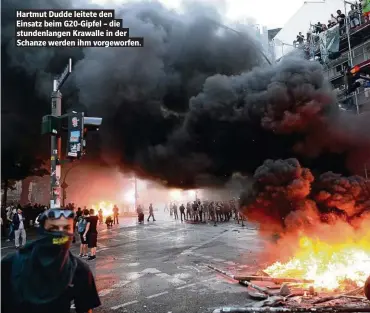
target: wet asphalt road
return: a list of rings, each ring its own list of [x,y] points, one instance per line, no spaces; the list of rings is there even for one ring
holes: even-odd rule
[[[243,287],[208,268],[208,264],[233,273],[254,273],[257,269],[255,257],[263,248],[263,243],[258,237],[257,231],[252,226],[242,227],[234,222],[220,224],[216,227],[211,224],[191,224],[175,221],[163,213],[156,214],[157,221],[138,226],[134,218],[121,218],[119,226],[114,226],[112,230],[108,230],[101,226],[98,239],[97,259],[88,262],[95,276],[98,289],[103,306],[93,311],[98,313],[111,312],[137,312],[144,313],[211,312],[216,308],[228,306],[243,306],[250,302]],[[2,254],[11,253],[13,248],[2,248]],[[78,253],[78,243],[72,249],[72,253]]]

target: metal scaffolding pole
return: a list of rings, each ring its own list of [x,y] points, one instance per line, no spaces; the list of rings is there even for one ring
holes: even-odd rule
[[[348,54],[349,64],[351,68],[354,66],[353,55],[351,46],[350,31],[350,27],[347,14],[347,9],[346,5],[349,4],[349,5],[354,4],[345,0],[343,1],[344,5],[345,23],[347,40],[348,44]],[[355,91],[354,94],[356,109],[357,115],[361,115],[360,108],[358,102],[358,98],[357,91]],[[368,178],[367,169],[367,165],[365,162],[364,167],[364,171],[366,181]]]

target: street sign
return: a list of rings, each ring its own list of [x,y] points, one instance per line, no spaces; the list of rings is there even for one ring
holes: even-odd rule
[[[70,57],[68,64],[63,72],[57,80],[57,84],[56,89],[55,91],[60,89],[72,71],[72,60]]]
[[[84,122],[84,113],[73,112],[68,114],[68,127],[67,150],[67,157],[72,159],[76,158],[80,158],[82,153],[83,147],[84,134],[83,133],[84,125],[83,120]]]

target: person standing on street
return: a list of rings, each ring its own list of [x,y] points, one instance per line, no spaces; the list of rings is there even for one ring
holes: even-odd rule
[[[74,210],[52,209],[45,212],[40,218],[41,238],[26,245],[25,248],[5,257],[1,262],[2,277],[1,284],[1,309],[2,313],[16,313],[20,312],[35,313],[71,313],[71,302],[74,301],[76,313],[92,313],[93,309],[101,305],[92,272],[86,264],[74,256],[69,250],[72,242],[74,223]]]
[[[98,214],[99,224],[102,225],[104,221],[103,210],[100,208],[98,212]]]
[[[9,229],[7,242],[8,242],[14,239],[14,229],[13,218],[17,211],[15,207],[13,206],[11,206],[7,208],[7,212],[6,215],[7,221],[9,225]]]
[[[79,232],[81,244],[80,245],[80,252],[79,256],[82,257],[87,257],[88,255],[88,243],[85,237],[83,236],[86,229],[87,223],[87,219],[89,216],[89,210],[85,209],[83,212],[83,215],[79,217],[77,224],[78,234]]]
[[[191,220],[192,219],[192,215],[190,202],[188,202],[186,208],[186,218],[187,220]]]
[[[154,212],[152,203],[150,203],[149,210],[149,215],[147,221],[149,222],[150,217],[151,217],[153,218],[153,222],[156,221],[154,216]]]
[[[113,223],[115,224],[119,224],[118,218],[119,214],[119,207],[118,209],[117,205],[114,205],[113,210]]]
[[[186,219],[185,212],[185,208],[184,204],[181,204],[180,208],[179,206],[180,214],[181,222]]]
[[[88,247],[89,249],[90,247],[90,255],[87,260],[92,260],[96,259],[96,255],[97,239],[98,234],[97,230],[98,218],[94,213],[94,209],[90,209],[89,214],[90,212],[90,216],[86,218],[87,222],[85,231],[83,235],[83,241],[87,241]]]
[[[173,204],[173,209],[175,220],[178,220],[178,209],[176,203]]]
[[[26,244],[26,238],[25,223],[25,219],[23,215],[23,213],[21,209],[18,209],[16,214],[14,214],[13,219],[13,223],[15,235],[15,245],[16,249],[18,249]],[[20,246],[20,235],[22,238],[22,243]]]

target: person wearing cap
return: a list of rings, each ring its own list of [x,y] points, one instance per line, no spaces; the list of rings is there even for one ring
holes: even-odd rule
[[[93,309],[99,307],[101,303],[97,291],[93,275],[86,263],[74,256],[69,250],[73,236],[74,218],[74,210],[52,209],[47,211],[39,218],[40,222],[41,238],[28,244],[23,248],[1,260],[2,279],[1,284],[1,309],[2,313],[16,313],[20,312],[35,313],[64,313],[71,312],[71,302],[73,301],[77,313],[91,313]]]

